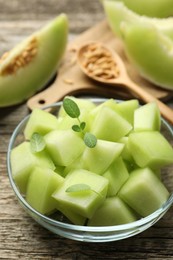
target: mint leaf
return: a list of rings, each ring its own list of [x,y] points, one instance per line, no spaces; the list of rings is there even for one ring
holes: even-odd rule
[[[84,136],[84,141],[87,147],[88,146],[90,148],[94,148],[96,146],[97,142],[97,138],[92,134],[88,132],[86,132]]]
[[[65,98],[63,101],[63,107],[65,111],[70,117],[75,118],[77,119],[79,123],[78,125],[74,125],[72,126],[72,130],[76,132],[81,132],[83,135],[84,139],[84,143],[90,148],[96,147],[97,139],[93,134],[89,133],[85,133],[84,130],[86,126],[86,124],[85,122],[81,122],[79,118],[80,114],[80,110],[77,104],[73,100],[69,98]]]
[[[69,186],[66,190],[66,192],[76,192],[87,191],[91,190],[91,187],[89,185],[82,183],[78,183],[80,184],[76,184]]]
[[[69,98],[65,98],[63,101],[63,107],[65,111],[70,117],[74,118],[78,118],[80,115],[80,111],[78,106],[73,100]]]
[[[81,132],[81,129],[79,125],[73,125],[72,127],[73,131],[77,132]]]
[[[85,122],[81,122],[80,125],[81,130],[84,130],[86,125],[86,123]]]
[[[34,153],[36,153],[42,151],[45,147],[45,142],[43,136],[38,133],[36,133],[36,132],[32,134],[30,142],[31,147],[31,151]]]

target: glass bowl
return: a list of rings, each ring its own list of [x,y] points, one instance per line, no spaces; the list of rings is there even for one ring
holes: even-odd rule
[[[173,202],[173,174],[170,167],[164,167],[163,181],[168,189],[171,193],[169,198],[164,205],[153,213],[149,215],[134,222],[126,224],[111,226],[95,227],[74,225],[69,223],[64,219],[62,215],[56,216],[56,218],[48,216],[42,215],[29,205],[19,191],[13,179],[11,170],[10,159],[10,155],[11,151],[17,144],[21,143],[24,139],[23,134],[23,130],[29,118],[29,115],[21,121],[15,129],[10,139],[7,155],[7,166],[9,179],[13,190],[17,198],[21,205],[34,220],[47,229],[56,234],[67,238],[80,241],[91,242],[103,242],[114,241],[124,239],[135,235],[142,232],[150,227],[156,223],[167,211],[171,206]],[[161,130],[163,134],[169,142],[173,144],[173,130],[171,126],[162,118],[162,125]],[[51,109],[51,112],[57,114],[60,107],[62,103],[59,102],[46,107],[43,109]],[[101,98],[90,99],[97,104],[99,104],[106,100],[106,99]]]

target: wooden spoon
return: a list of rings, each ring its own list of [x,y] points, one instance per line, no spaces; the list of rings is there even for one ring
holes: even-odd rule
[[[156,98],[135,83],[130,79],[128,75],[124,64],[122,60],[118,54],[105,46],[105,45],[99,42],[91,42],[84,45],[79,48],[77,56],[78,62],[83,72],[89,77],[101,83],[108,84],[112,86],[120,85],[126,88],[132,92],[134,96],[136,96],[147,103],[155,101],[158,105],[162,116],[173,125],[173,110]],[[111,55],[111,58],[114,63],[114,65],[111,64],[110,68],[112,74],[112,69],[114,70],[114,74],[112,77],[108,74],[110,73],[104,74],[106,63],[106,58],[109,63],[109,59]],[[105,57],[105,63],[104,59],[100,59]],[[100,65],[99,62],[99,58],[100,60]],[[95,63],[96,61],[97,59],[97,63]]]

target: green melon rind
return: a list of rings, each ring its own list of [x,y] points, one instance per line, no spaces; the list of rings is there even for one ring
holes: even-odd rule
[[[172,0],[139,0],[118,0],[119,2],[123,2],[128,8],[141,15],[145,15],[151,17],[157,17],[162,18],[167,17],[173,14],[173,9]],[[116,2],[117,2],[117,0],[113,0]]]
[[[54,75],[63,56],[66,48],[68,33],[68,20],[66,14],[61,14],[56,18],[40,30],[33,34],[11,50],[10,55],[6,59],[0,66],[0,72],[5,65],[7,63],[24,49],[34,36],[38,42],[38,50],[37,55],[33,58],[32,62],[24,67],[19,69],[15,74],[7,75],[0,75],[0,107],[10,106],[15,104],[20,103],[28,98],[32,95],[37,91],[44,87],[45,85],[51,78]]]

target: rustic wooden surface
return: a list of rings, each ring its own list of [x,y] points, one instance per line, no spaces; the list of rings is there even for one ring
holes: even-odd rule
[[[40,226],[28,216],[20,206],[10,186],[7,175],[6,164],[6,156],[7,148],[10,136],[15,127],[22,118],[29,113],[25,103],[20,105],[12,107],[0,109],[0,259],[69,259],[150,259],[173,259],[173,208],[171,208],[165,216],[154,226],[141,234],[125,240],[115,242],[103,243],[84,243],[70,240],[53,234]],[[104,16],[99,0],[93,1],[77,0],[73,1],[69,0],[37,0],[39,1],[31,0],[0,0],[0,54],[12,47],[20,40],[44,24],[48,20],[54,17],[61,12],[65,12],[69,15],[70,23],[70,40],[78,34],[93,25],[102,20]],[[173,108],[173,99],[169,103]]]

